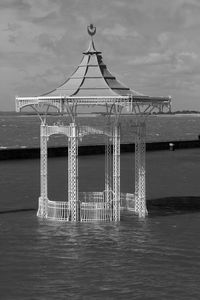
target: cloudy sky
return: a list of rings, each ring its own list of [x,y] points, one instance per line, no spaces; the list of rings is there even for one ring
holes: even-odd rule
[[[83,51],[87,49],[89,41],[89,37],[87,33],[87,24],[94,23],[97,28],[95,39],[96,48],[102,52],[104,60],[111,72],[122,82],[141,93],[151,95],[172,96],[174,109],[200,109],[200,0],[0,0],[0,110],[14,110],[14,99],[16,95],[21,96],[39,95],[60,85],[74,70],[81,60]]]

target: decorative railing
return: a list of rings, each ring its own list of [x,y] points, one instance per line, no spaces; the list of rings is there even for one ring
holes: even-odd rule
[[[83,202],[81,203],[80,204],[80,221],[83,222],[89,222],[108,221],[112,221],[112,209],[110,204],[109,203],[101,202]]]
[[[102,192],[79,192],[79,201],[82,202],[93,202],[97,203],[100,202],[104,202],[104,193]]]
[[[109,197],[110,201],[106,201],[105,192],[79,192],[79,200],[77,203],[79,211],[79,222],[96,222],[101,221],[108,222],[112,221],[113,217],[113,200],[112,196]],[[53,201],[47,200],[47,218],[52,220],[65,221],[70,221],[71,216],[70,204],[69,202]],[[120,193],[120,206],[121,210],[135,211],[135,199],[134,194],[126,193]]]
[[[121,193],[120,196],[120,208],[123,210],[133,211],[134,213],[135,209],[135,194],[127,193]]]
[[[80,221],[83,222],[88,222],[107,221],[112,221],[112,204],[105,201],[104,192],[80,192],[79,194],[80,208]]]
[[[48,219],[64,221],[69,221],[70,211],[69,207],[69,203],[68,202],[64,202],[52,201],[48,200],[47,206],[48,214]]]

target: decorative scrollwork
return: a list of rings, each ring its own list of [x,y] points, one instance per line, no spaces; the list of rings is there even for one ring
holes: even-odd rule
[[[95,35],[96,31],[96,27],[92,24],[91,23],[88,27],[87,25],[88,34],[91,36]]]

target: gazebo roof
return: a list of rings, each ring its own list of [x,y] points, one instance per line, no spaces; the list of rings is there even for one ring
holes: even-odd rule
[[[57,88],[40,96],[54,96],[52,97],[61,96],[65,96],[86,97],[84,96],[93,97],[104,97],[127,96],[143,96],[143,95],[127,87],[116,79],[116,77],[111,74],[104,63],[102,57],[101,52],[96,50],[93,38],[91,33],[91,29],[95,29],[92,24],[88,29],[89,34],[91,35],[91,39],[89,47],[87,51],[83,52],[83,57],[80,64],[76,69],[74,73],[62,84]]]
[[[35,107],[45,105],[56,107],[60,113],[66,110],[66,106],[80,105],[99,105],[103,106],[112,105],[121,105],[132,111],[135,113],[134,107],[138,107],[138,113],[141,113],[141,108],[143,108],[143,114],[156,108],[162,109],[165,107],[170,108],[171,98],[170,96],[165,97],[161,96],[150,96],[139,93],[129,88],[117,80],[115,76],[113,76],[104,63],[102,57],[101,52],[96,50],[94,43],[93,36],[97,29],[91,24],[88,28],[88,32],[91,37],[91,39],[88,50],[84,52],[81,62],[74,72],[63,84],[51,91],[39,96],[31,97],[16,97],[16,110],[19,111],[24,107],[29,106]]]

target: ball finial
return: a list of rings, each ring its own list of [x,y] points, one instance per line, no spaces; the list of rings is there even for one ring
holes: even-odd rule
[[[92,37],[94,34],[95,36],[96,31],[96,27],[92,24],[91,23],[88,27],[87,25],[88,34]]]

